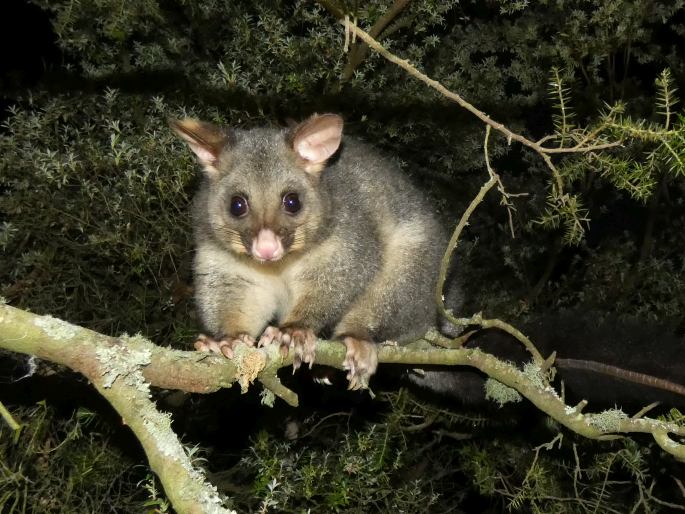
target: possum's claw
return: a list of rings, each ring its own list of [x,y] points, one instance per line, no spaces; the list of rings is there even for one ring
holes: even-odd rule
[[[215,353],[223,356],[227,358],[233,358],[233,351],[238,344],[245,344],[249,346],[255,346],[255,340],[247,334],[238,334],[236,337],[224,338],[217,340],[203,334],[199,334],[198,337],[194,343],[194,348],[198,351]]]
[[[263,347],[274,343],[275,342],[280,344],[281,342],[282,334],[278,327],[272,326],[268,326],[260,337],[258,341],[258,347]],[[287,350],[286,353],[287,356]]]
[[[353,390],[364,389],[368,388],[370,378],[376,371],[378,364],[378,359],[376,346],[374,343],[353,337],[349,336],[342,339],[347,349],[345,358],[343,362],[343,369],[348,370],[347,377],[349,381],[348,389]]]
[[[284,357],[288,355],[289,350],[293,350],[293,371],[295,371],[301,366],[302,362],[307,363],[311,370],[315,357],[315,349],[316,337],[314,333],[311,329],[292,326],[276,327],[268,326],[260,338],[258,343],[260,347],[276,342],[280,345],[279,350]]]

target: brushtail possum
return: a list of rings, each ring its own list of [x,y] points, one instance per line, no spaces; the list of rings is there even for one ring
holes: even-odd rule
[[[330,336],[346,344],[344,364],[351,389],[365,387],[378,364],[375,343],[391,339],[400,343],[414,340],[436,325],[435,292],[439,262],[447,239],[426,197],[390,162],[362,142],[343,136],[343,119],[335,114],[315,115],[291,128],[230,129],[191,119],[169,121],[173,129],[188,144],[204,169],[203,181],[194,201],[193,220],[196,247],[194,274],[197,307],[207,335],[200,335],[195,348],[231,355],[236,344],[278,344],[284,352],[293,351],[295,367],[314,362],[316,336]]]

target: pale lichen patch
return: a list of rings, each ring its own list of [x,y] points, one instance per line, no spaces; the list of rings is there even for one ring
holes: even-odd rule
[[[222,507],[222,501],[218,493],[218,490],[212,484],[205,483],[204,486],[203,493],[199,501],[202,506],[202,512],[205,512],[209,514],[237,514],[237,511],[233,510],[229,510]]]
[[[263,351],[253,349],[243,345],[239,345],[234,351],[234,361],[236,368],[236,379],[241,387],[241,391],[245,393],[250,385],[257,377],[260,372],[265,368],[267,359]]]
[[[97,348],[96,355],[102,366],[104,379],[103,387],[108,388],[112,386],[114,382],[118,377],[122,377],[126,384],[146,393],[149,397],[149,385],[145,380],[141,370],[142,367],[150,363],[152,353],[149,349],[141,350],[133,350],[121,345],[117,345],[104,348]]]
[[[525,377],[539,389],[544,390],[548,388],[547,380],[546,379],[545,374],[540,367],[540,366],[531,361],[524,364],[523,370],[522,372]]]
[[[221,514],[235,514],[235,511],[230,511],[222,506],[223,502],[216,487],[207,482],[203,472],[193,466],[189,456],[173,431],[171,425],[171,418],[169,414],[158,412],[153,404],[149,403],[148,407],[141,412],[144,427],[148,433],[155,441],[155,445],[165,457],[175,460],[187,471],[189,476],[199,487],[194,491],[184,491],[186,497],[198,501],[202,506],[201,512]],[[199,498],[194,498],[199,489],[200,493]]]
[[[629,418],[626,413],[619,409],[611,409],[595,414],[590,414],[586,415],[587,422],[591,425],[605,433],[612,432],[620,431],[621,422]]]
[[[275,400],[275,395],[270,389],[264,388],[260,393],[260,398],[261,404],[269,407],[273,407]]]
[[[514,389],[492,378],[488,378],[485,383],[486,399],[494,401],[498,403],[500,407],[508,403],[514,403],[522,401],[522,396]]]
[[[264,353],[269,363],[270,362],[282,362],[283,358],[278,344],[272,344],[270,345],[266,345],[259,350]]]
[[[160,412],[153,408],[149,408],[142,412],[143,422],[144,426],[149,434],[155,439],[155,445],[160,451],[164,455],[180,462],[187,471],[193,471],[193,468],[181,444],[171,427],[171,418],[169,414]]]
[[[33,323],[51,336],[52,338],[60,340],[69,340],[74,338],[78,333],[78,327],[59,319],[53,317],[49,315],[41,316],[34,319]]]
[[[154,344],[150,340],[146,338],[140,333],[137,333],[133,336],[129,336],[125,334],[119,337],[124,343],[138,344]]]
[[[477,348],[470,349],[470,353],[467,356],[466,360],[469,361],[482,358],[483,355],[486,355],[480,349],[476,347]]]

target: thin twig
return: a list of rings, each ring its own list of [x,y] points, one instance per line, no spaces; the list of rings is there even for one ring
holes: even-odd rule
[[[282,399],[291,406],[297,407],[299,402],[297,394],[282,384],[279,378],[276,374],[266,373],[261,373],[258,379],[266,389],[270,390],[274,395]]]
[[[381,39],[386,36],[381,34],[384,30],[406,7],[411,0],[395,0],[393,4],[374,24],[369,31],[370,37]],[[357,44],[350,52],[347,63],[342,73],[341,79],[345,81],[349,80],[358,66],[362,63],[366,56],[369,48],[367,44],[362,42]]]
[[[514,132],[501,123],[497,122],[465,100],[459,95],[451,91],[436,80],[432,79],[421,72],[407,60],[402,59],[391,53],[367,33],[356,26],[348,26],[351,31],[386,59],[402,68],[412,76],[423,82],[474,115],[489,126],[505,135],[508,141],[516,141],[532,149],[541,155],[552,172],[559,192],[563,191],[563,182],[557,170],[546,155],[547,149],[521,135]]]
[[[9,426],[11,430],[16,432],[21,429],[21,425],[15,421],[13,417],[7,408],[0,401],[0,415],[5,421]]]
[[[458,244],[462,232],[468,223],[470,217],[477,207],[483,200],[488,191],[494,187],[497,182],[497,178],[492,173],[489,179],[480,189],[478,193],[470,203],[462,215],[449,241],[441,262],[438,281],[439,286],[436,289],[436,300],[440,314],[447,319],[454,318],[448,312],[445,306],[443,291],[444,284],[446,279],[452,255]],[[487,143],[491,127],[487,126],[486,131],[485,143],[487,156]]]
[[[462,215],[452,235],[442,259],[439,273],[438,286],[436,290],[436,302],[440,314],[450,322],[458,326],[478,325],[484,328],[497,328],[506,332],[522,343],[532,356],[537,365],[542,365],[544,359],[529,339],[517,329],[511,325],[498,319],[483,319],[479,313],[469,318],[457,318],[446,309],[443,290],[452,256],[458,244],[462,232],[475,209],[483,200],[488,191],[498,183],[501,194],[507,195],[497,174],[491,166],[489,158],[489,146],[490,126],[486,124],[486,132],[484,140],[484,156],[487,170],[490,178],[481,188]]]

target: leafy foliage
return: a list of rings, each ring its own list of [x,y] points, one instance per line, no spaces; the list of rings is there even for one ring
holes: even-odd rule
[[[188,197],[193,186],[193,166],[165,125],[165,116],[170,110],[161,97],[120,96],[114,89],[102,95],[84,98],[58,97],[44,100],[40,108],[14,109],[4,125],[5,135],[0,141],[3,171],[0,184],[5,193],[0,197],[0,208],[7,220],[2,224],[0,275],[5,296],[18,305],[31,306],[108,333],[144,331],[159,338],[188,336],[187,295],[189,242]],[[177,324],[169,325],[175,311]]]
[[[139,493],[137,482],[146,476],[141,467],[136,470],[134,461],[124,455],[110,440],[108,425],[92,412],[81,407],[69,417],[58,415],[54,409],[41,402],[33,407],[14,409],[15,416],[24,424],[19,442],[14,442],[9,429],[5,424],[0,424],[0,510],[7,513],[48,512],[52,513],[83,512],[144,512],[143,503],[147,501],[144,495]],[[152,485],[153,479],[148,476],[147,481]]]
[[[456,413],[427,406],[403,392],[382,395],[382,401],[391,409],[372,425],[345,412],[289,421],[299,427],[299,437],[289,441],[261,431],[238,464],[221,473],[225,483],[231,483],[236,508],[249,511],[302,512],[308,509],[327,512],[439,512],[445,511],[494,513],[498,512],[575,513],[598,512],[617,513],[634,508],[636,512],[651,512],[678,501],[678,493],[671,485],[682,476],[677,463],[665,467],[657,449],[642,447],[630,439],[599,443],[556,433],[558,426],[544,426],[543,420],[532,416],[526,417],[527,437],[511,432],[510,421],[468,415],[468,411]],[[237,482],[253,484],[251,488],[235,487]]]

